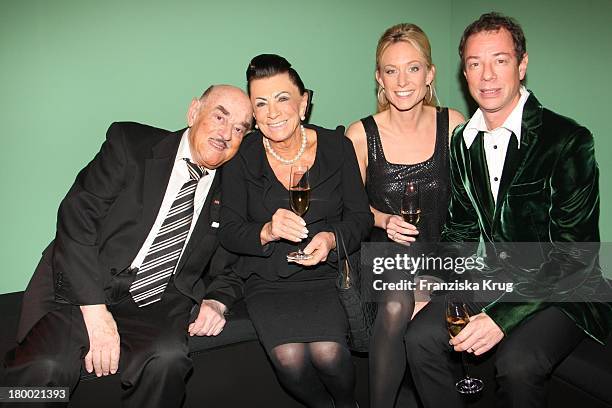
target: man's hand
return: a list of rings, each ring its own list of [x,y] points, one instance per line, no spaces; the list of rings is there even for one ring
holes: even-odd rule
[[[81,311],[85,322],[90,343],[89,350],[84,359],[86,371],[90,373],[94,370],[98,377],[117,373],[120,354],[120,337],[113,317],[104,304],[98,304],[96,305],[90,305],[80,306]]]
[[[202,301],[198,315],[195,321],[189,325],[188,330],[190,336],[216,336],[222,331],[226,322],[224,315],[227,308],[224,304],[215,300],[206,299]]]
[[[466,351],[475,355],[480,355],[487,352],[503,339],[504,334],[497,324],[485,313],[481,313],[470,317],[470,321],[466,326],[458,335],[451,339],[449,343],[453,346],[455,351]]]

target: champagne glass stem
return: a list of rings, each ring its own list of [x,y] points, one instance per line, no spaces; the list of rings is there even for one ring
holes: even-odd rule
[[[471,376],[469,375],[468,368],[468,364],[466,360],[466,352],[461,352],[461,356],[463,371],[465,380],[466,379],[471,379]]]

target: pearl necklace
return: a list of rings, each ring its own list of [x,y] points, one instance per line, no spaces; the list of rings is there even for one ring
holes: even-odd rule
[[[302,124],[300,127],[302,138],[301,145],[295,157],[291,159],[285,159],[279,155],[276,151],[274,151],[269,141],[265,136],[263,139],[263,143],[266,150],[276,159],[282,163],[287,165],[292,164],[299,160],[305,151],[307,144],[307,137],[306,132]]]

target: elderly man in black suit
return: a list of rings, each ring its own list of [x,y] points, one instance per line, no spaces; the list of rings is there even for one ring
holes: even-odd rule
[[[219,223],[221,165],[233,157],[250,126],[252,111],[249,99],[240,89],[226,85],[215,85],[191,102],[187,115],[188,129],[171,132],[136,123],[114,123],[108,130],[106,140],[95,158],[82,170],[59,208],[55,240],[46,249],[25,294],[18,334],[18,347],[7,354],[1,384],[8,386],[65,386],[73,390],[79,380],[82,367],[98,376],[120,373],[124,390],[123,405],[137,407],[179,407],[184,396],[186,379],[192,367],[188,354],[187,335],[217,335],[223,328],[225,310],[241,292],[240,280],[226,270],[231,264],[230,255],[218,246],[216,234]]]

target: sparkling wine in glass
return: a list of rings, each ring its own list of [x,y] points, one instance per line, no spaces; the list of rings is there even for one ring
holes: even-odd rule
[[[291,166],[289,193],[289,200],[292,211],[297,215],[301,217],[305,214],[309,207],[310,195],[309,172],[308,166],[303,165]],[[287,261],[298,261],[310,259],[313,256],[305,253],[299,244],[297,251],[290,252],[287,256]]]
[[[462,329],[466,326],[469,321],[469,315],[465,305],[461,300],[453,298],[448,298],[446,305],[446,316],[447,326],[450,336],[454,337],[458,335]],[[483,390],[484,385],[482,380],[470,376],[467,370],[467,366],[465,360],[465,352],[462,352],[461,356],[464,373],[464,377],[456,383],[456,390],[462,394],[475,394]]]
[[[421,218],[420,199],[418,183],[415,181],[408,181],[406,185],[402,197],[400,213],[405,221],[417,227]]]

